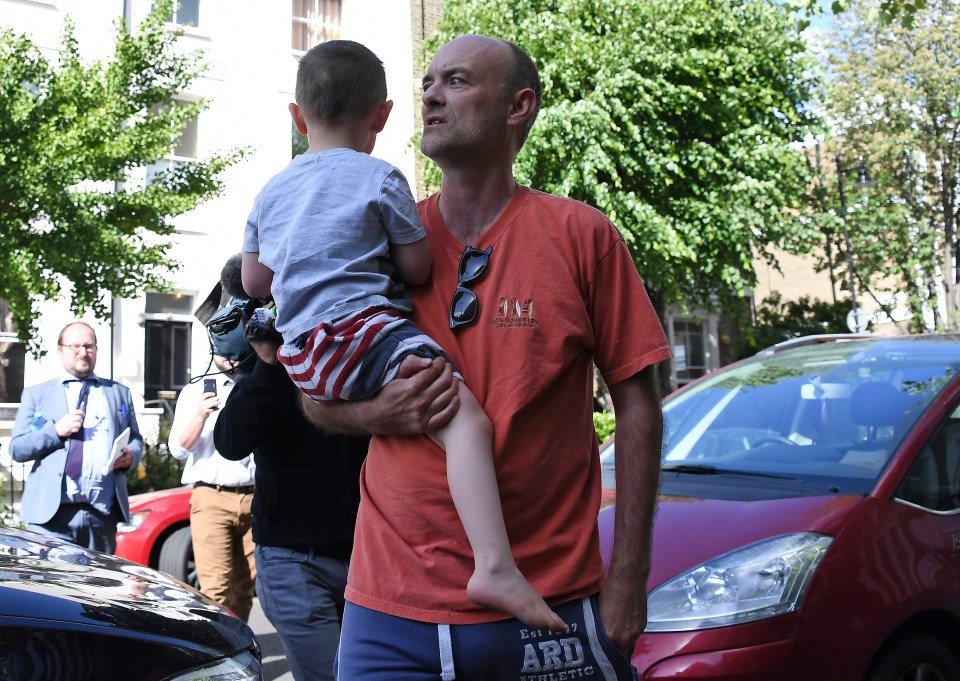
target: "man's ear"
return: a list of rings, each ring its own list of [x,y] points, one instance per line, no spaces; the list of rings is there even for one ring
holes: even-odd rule
[[[377,108],[373,117],[371,127],[374,132],[381,133],[388,119],[393,106],[392,100],[387,100]]]
[[[300,134],[306,136],[307,134],[307,128],[303,113],[299,106],[295,103],[291,103],[287,106],[295,125]]]
[[[533,90],[529,88],[525,88],[514,93],[511,101],[511,105],[508,112],[508,125],[522,126],[527,119],[533,115],[536,105],[536,95]]]

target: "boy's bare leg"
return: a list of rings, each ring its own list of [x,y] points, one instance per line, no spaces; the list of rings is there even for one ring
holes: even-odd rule
[[[429,435],[446,451],[448,482],[453,500],[474,554],[474,573],[467,586],[467,593],[472,601],[484,607],[508,613],[533,628],[564,632],[567,627],[561,618],[553,612],[519,570],[513,558],[506,531],[492,457],[492,429],[489,421],[476,399],[462,384],[459,389],[461,405],[452,421]]]

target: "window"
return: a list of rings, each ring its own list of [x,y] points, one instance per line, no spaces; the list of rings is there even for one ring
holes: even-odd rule
[[[181,131],[172,155],[178,158],[196,159],[198,155],[198,118],[195,117],[186,122],[185,126]]]
[[[677,382],[677,388],[689,382],[706,374],[706,332],[704,324],[690,320],[673,320],[673,359]]]
[[[160,398],[159,393],[166,391],[177,392],[188,382],[191,357],[191,336],[193,324],[190,312],[193,297],[152,293],[148,293],[146,299],[146,312],[143,323],[145,331],[144,398],[147,402]]]
[[[153,183],[157,175],[163,171],[171,170],[181,163],[197,159],[199,152],[198,138],[199,134],[199,119],[195,117],[186,122],[176,138],[171,156],[160,160],[148,166],[146,179],[148,184]]]
[[[7,302],[0,298],[0,402],[9,404],[18,403],[24,386],[24,374],[26,350],[26,345],[18,340],[12,323],[12,319]],[[12,420],[12,416],[8,418],[0,407],[0,420]]]
[[[175,7],[167,22],[184,26],[190,26],[195,27],[199,26],[199,8],[200,0],[179,0],[175,3]]]
[[[923,449],[918,456],[896,495],[899,499],[923,508],[942,513],[956,513],[960,508],[960,408],[957,408]]]
[[[292,0],[292,49],[299,52],[306,52],[318,43],[340,37],[341,0]]]

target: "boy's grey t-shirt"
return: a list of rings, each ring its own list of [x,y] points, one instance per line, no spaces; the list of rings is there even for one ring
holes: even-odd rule
[[[287,343],[319,325],[373,306],[393,308],[405,313],[413,310],[401,284],[394,279],[388,244],[410,244],[425,237],[411,190],[401,172],[389,163],[349,149],[334,149],[295,157],[286,168],[270,180],[257,197],[246,224],[243,252],[259,252],[259,261],[275,272],[271,289],[277,308],[277,327]]]

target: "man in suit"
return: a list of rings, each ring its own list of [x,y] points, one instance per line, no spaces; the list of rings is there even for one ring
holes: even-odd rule
[[[57,351],[64,369],[60,376],[24,390],[13,430],[10,448],[12,458],[19,462],[34,461],[24,489],[19,517],[30,530],[60,538],[90,549],[113,553],[116,547],[116,527],[118,520],[129,521],[126,471],[140,462],[144,443],[137,425],[130,389],[111,380],[96,376],[97,342],[94,330],[86,323],[75,321],[65,326],[58,336]],[[115,439],[128,427],[130,432],[127,445],[120,449],[120,455],[111,465],[110,461]]]

